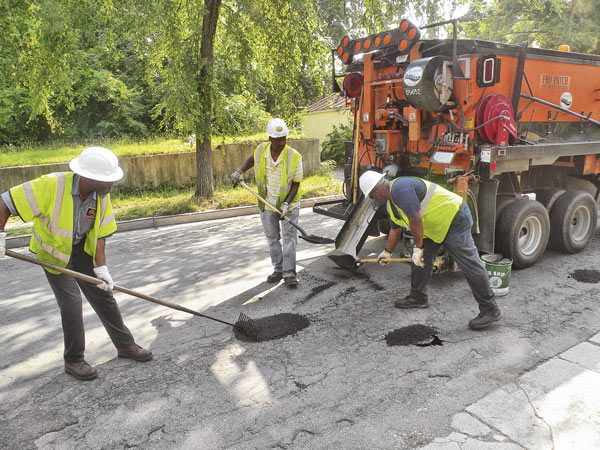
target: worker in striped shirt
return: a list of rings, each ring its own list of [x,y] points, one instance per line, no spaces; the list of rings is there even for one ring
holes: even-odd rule
[[[259,144],[252,155],[245,161],[243,165],[232,174],[231,179],[234,185],[243,179],[244,172],[253,167],[257,186],[260,196],[272,205],[275,205],[281,214],[273,211],[261,201],[258,202],[263,229],[268,242],[272,264],[274,268],[273,273],[266,278],[268,283],[277,283],[283,279],[287,286],[297,286],[296,261],[297,229],[286,221],[280,220],[285,216],[297,223],[299,216],[300,197],[300,183],[303,178],[302,158],[300,153],[286,144],[286,137],[289,133],[288,127],[282,119],[276,118],[269,121],[267,125],[267,133],[269,137],[269,142]]]

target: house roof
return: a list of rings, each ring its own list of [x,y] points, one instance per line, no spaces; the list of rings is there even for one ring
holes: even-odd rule
[[[347,107],[345,98],[336,93],[333,93],[328,96],[318,101],[311,105],[306,108],[306,112],[313,112],[331,110],[345,109]]]

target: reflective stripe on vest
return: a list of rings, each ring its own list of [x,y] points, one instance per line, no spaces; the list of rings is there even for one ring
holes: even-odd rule
[[[30,246],[30,250],[38,255],[38,260],[51,263],[65,268],[71,256],[73,237],[73,197],[71,193],[74,175],[71,171],[66,173],[55,173],[41,177],[10,189],[10,193],[18,213],[24,221],[34,221]],[[116,231],[116,225],[112,211],[109,195],[97,199],[97,211],[101,212],[95,219],[93,228],[87,233],[84,251],[95,259],[96,248],[98,239],[110,235]],[[53,273],[59,273],[52,270],[46,269]]]
[[[421,179],[425,184],[427,188],[426,195],[420,203],[421,207],[419,214],[422,220],[424,236],[438,243],[443,242],[450,226],[463,201],[461,197],[441,187],[434,183]],[[410,228],[409,219],[401,209],[390,199],[386,205],[387,210],[393,222],[400,226],[405,226]],[[395,217],[393,205],[400,214],[400,217]],[[390,182],[390,193],[393,185],[397,180]]]
[[[283,162],[282,174],[280,182],[280,191],[276,207],[279,208],[282,201],[284,201],[291,189],[293,181],[293,175],[296,169],[298,162],[301,158],[300,154],[286,144],[282,152],[285,158]],[[270,142],[265,145],[261,143],[256,149],[254,153],[254,164],[255,180],[259,194],[266,199],[267,193],[266,159],[269,155],[271,143]],[[293,202],[299,201],[301,194],[299,188],[298,191],[294,197]],[[259,210],[263,211],[265,207],[263,201],[258,201]]]
[[[31,182],[27,182],[22,184],[23,189],[33,215],[43,222],[52,234],[71,239],[73,231],[61,228],[58,225],[65,190],[66,178],[63,173],[54,173],[57,177],[57,190],[53,212],[51,217],[49,218],[43,215],[38,205],[33,191]]]

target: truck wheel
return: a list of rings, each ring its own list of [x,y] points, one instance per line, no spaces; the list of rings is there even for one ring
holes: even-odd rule
[[[588,192],[582,191],[567,191],[556,201],[550,213],[551,226],[550,231],[550,243],[553,248],[559,251],[567,253],[576,253],[581,251],[588,245],[592,238],[596,228],[598,211],[595,200]]]
[[[537,200],[545,206],[549,213],[556,202],[565,192],[565,190],[560,188],[553,187],[544,190],[537,195]]]
[[[505,256],[511,258],[515,268],[525,268],[535,264],[545,251],[548,242],[550,230],[550,223],[548,213],[544,206],[539,202],[528,199],[518,199],[507,205],[498,218],[496,224],[496,249]]]

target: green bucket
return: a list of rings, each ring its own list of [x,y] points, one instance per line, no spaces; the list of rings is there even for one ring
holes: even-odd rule
[[[508,294],[511,269],[513,261],[509,258],[505,258],[500,254],[488,254],[480,256],[484,262],[488,273],[490,284],[496,296],[503,296]]]

